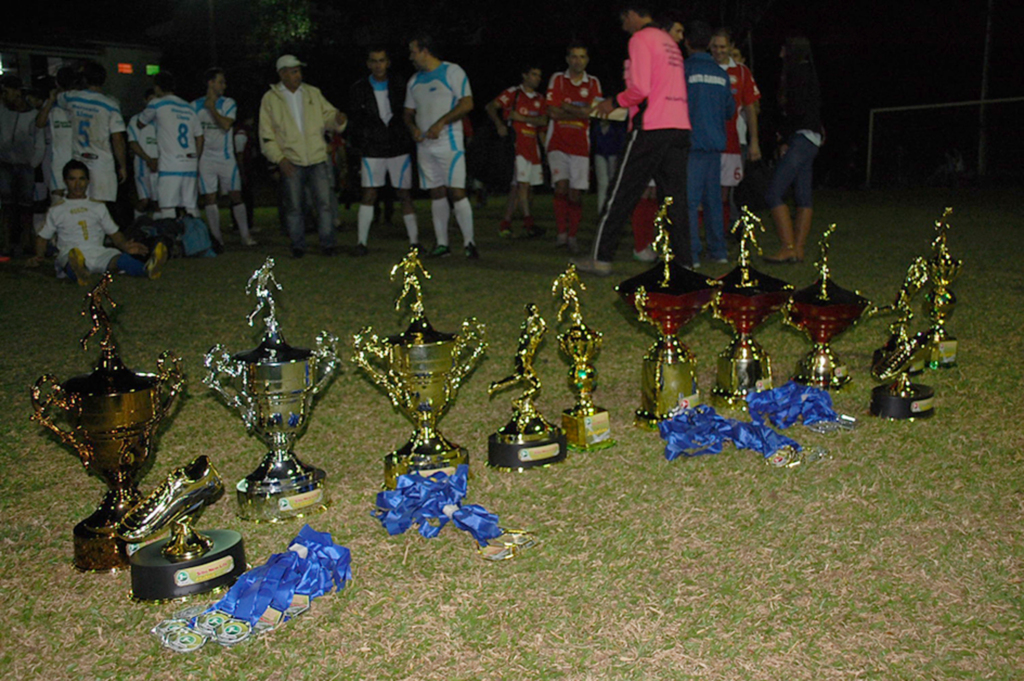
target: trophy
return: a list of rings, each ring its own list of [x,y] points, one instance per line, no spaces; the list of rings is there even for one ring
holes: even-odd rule
[[[418,271],[425,278],[431,278],[420,262],[416,249],[411,249],[407,256],[390,271],[392,282],[401,275],[403,288],[395,303],[396,310],[400,310],[405,296],[412,295],[412,320],[404,333],[383,338],[377,336],[368,325],[353,336],[354,350],[352,361],[365,371],[376,385],[383,389],[394,407],[403,413],[414,425],[413,435],[403,446],[384,457],[384,488],[394,489],[399,476],[414,471],[426,476],[438,471],[453,474],[459,464],[468,463],[468,451],[447,439],[437,428],[437,424],[449,409],[460,386],[486,348],[484,325],[472,318],[464,320],[459,334],[442,333],[433,328],[425,315]]]
[[[947,248],[947,234],[949,226],[946,220],[952,213],[952,208],[947,207],[942,216],[935,224],[937,234],[932,244],[933,255],[927,262],[929,279],[934,287],[926,294],[927,310],[932,324],[930,328],[922,332],[924,366],[931,369],[942,368],[950,368],[956,366],[957,341],[949,332],[945,325],[948,318],[952,315],[956,302],[956,297],[949,287],[958,276],[962,265],[962,260],[952,257]]]
[[[488,464],[492,467],[507,470],[520,470],[562,462],[566,456],[566,437],[564,431],[548,422],[535,408],[534,399],[541,389],[541,382],[533,367],[533,359],[547,329],[546,321],[541,317],[535,304],[531,303],[526,306],[527,317],[522,325],[512,374],[490,384],[488,394],[493,397],[494,393],[519,384],[525,384],[526,388],[522,395],[512,400],[513,416],[507,424],[489,436]]]
[[[735,333],[732,341],[718,357],[716,383],[711,392],[715,398],[733,407],[746,408],[746,396],[748,392],[772,389],[770,357],[750,334],[771,315],[783,307],[790,295],[793,287],[787,283],[751,268],[751,245],[761,252],[757,239],[756,230],[765,231],[761,221],[744,206],[741,217],[736,224],[742,226],[738,266],[718,280],[723,284],[712,299],[711,308],[714,316],[730,325]]]
[[[291,449],[304,431],[310,417],[314,397],[327,386],[339,364],[335,337],[325,332],[318,334],[314,350],[289,346],[279,326],[273,292],[281,289],[273,274],[274,259],[269,258],[251,277],[246,287],[246,294],[255,294],[256,306],[247,317],[251,327],[262,312],[265,331],[261,343],[253,349],[231,355],[220,343],[210,349],[203,360],[208,372],[203,382],[222,396],[228,406],[238,411],[248,432],[257,434],[270,447],[259,466],[236,485],[239,516],[247,520],[274,522],[323,510],[327,502],[323,470],[303,463]]]
[[[576,395],[576,405],[563,411],[562,425],[569,448],[575,451],[592,451],[612,446],[609,413],[603,408],[595,407],[592,396],[596,378],[596,371],[593,362],[601,347],[602,335],[585,324],[582,317],[577,289],[586,290],[585,286],[579,278],[574,265],[569,265],[568,270],[556,278],[552,286],[552,296],[562,296],[562,304],[558,311],[558,322],[562,321],[567,310],[572,324],[559,338],[560,349],[570,359],[569,385]]]
[[[849,369],[832,350],[830,344],[833,338],[866,314],[872,314],[877,310],[868,300],[855,291],[849,291],[837,285],[831,280],[828,262],[829,239],[837,226],[833,223],[826,230],[819,244],[821,253],[817,266],[819,270],[819,279],[809,286],[794,293],[785,306],[783,318],[784,322],[804,331],[813,342],[812,350],[799,362],[793,380],[803,384],[823,389],[839,389],[850,381]]]
[[[665,225],[667,208],[672,199],[667,197],[656,219],[657,235],[653,245],[661,260],[660,264],[619,284],[616,289],[628,305],[636,310],[639,320],[654,325],[660,336],[644,357],[641,379],[641,407],[636,412],[635,425],[651,429],[656,428],[659,421],[667,419],[676,408],[693,407],[700,403],[696,377],[696,357],[676,336],[679,329],[693,319],[709,304],[717,282],[675,263]]]
[[[246,560],[241,534],[230,530],[212,530],[202,535],[193,526],[207,506],[213,504],[224,492],[223,480],[204,454],[187,464],[171,472],[160,486],[127,513],[117,528],[117,534],[127,542],[140,543],[170,528],[170,537],[145,545],[131,555],[132,598],[139,601],[169,601],[221,589],[233,583],[246,570]]]
[[[156,374],[137,374],[123,364],[113,338],[111,324],[103,303],[116,307],[107,290],[113,278],[108,272],[86,297],[87,309],[84,313],[92,317],[92,328],[81,340],[82,349],[86,349],[89,339],[99,332],[101,353],[97,368],[92,374],[76,376],[62,383],[50,373],[40,377],[32,389],[33,419],[55,433],[63,443],[74,449],[87,472],[103,479],[109,489],[96,511],[74,527],[74,566],[81,571],[110,571],[129,567],[126,543],[116,536],[115,529],[124,516],[139,500],[138,482],[151,457],[153,437],[185,383],[179,359],[169,351],[159,355]],[[60,409],[71,429],[62,429],[48,412],[53,405]]]
[[[934,413],[933,404],[934,391],[930,387],[911,382],[908,375],[912,364],[925,348],[927,336],[922,333],[910,338],[907,333],[907,326],[913,315],[909,301],[912,294],[907,292],[924,284],[922,262],[920,258],[908,269],[907,277],[896,303],[897,320],[890,328],[891,336],[885,346],[875,352],[872,367],[872,375],[880,381],[895,381],[889,384],[877,386],[872,391],[870,414],[890,419],[930,418]]]

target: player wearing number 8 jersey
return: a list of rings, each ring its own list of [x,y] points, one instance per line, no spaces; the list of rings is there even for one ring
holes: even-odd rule
[[[196,187],[198,171],[198,161],[203,149],[203,132],[193,106],[173,93],[175,85],[173,75],[168,72],[161,72],[154,77],[154,89],[156,96],[146,107],[139,116],[137,124],[140,128],[151,123],[156,127],[159,153],[157,199],[163,217],[174,217],[179,207],[195,215],[197,203]]]

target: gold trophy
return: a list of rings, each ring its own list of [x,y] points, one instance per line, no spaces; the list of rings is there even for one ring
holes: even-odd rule
[[[958,276],[962,265],[962,260],[952,257],[947,248],[947,233],[950,226],[946,220],[952,213],[952,208],[947,207],[942,216],[935,224],[937,234],[932,244],[933,255],[927,262],[929,279],[932,283],[932,289],[926,294],[927,310],[932,324],[930,328],[922,332],[923,354],[923,366],[930,369],[955,367],[957,352],[957,340],[951,335],[946,327],[946,322],[953,313],[957,298],[949,287]]]
[[[38,379],[30,394],[35,412],[32,419],[54,432],[62,442],[75,450],[87,472],[103,479],[109,490],[94,513],[74,527],[74,566],[81,571],[110,571],[129,567],[126,543],[114,533],[118,524],[139,499],[138,481],[152,454],[152,438],[185,384],[179,358],[167,351],[158,357],[156,374],[136,374],[123,364],[113,339],[111,323],[103,303],[116,307],[108,292],[112,278],[108,272],[86,297],[87,309],[84,313],[92,317],[92,328],[80,341],[84,350],[90,338],[100,332],[101,357],[93,374],[76,376],[62,383],[48,373]],[[60,409],[70,429],[61,428],[47,411],[54,406]]]
[[[546,321],[541,317],[535,304],[531,303],[526,306],[527,316],[522,326],[516,355],[514,372],[507,377],[490,384],[488,394],[493,397],[494,393],[519,384],[525,384],[525,392],[512,401],[513,416],[507,424],[489,436],[488,464],[492,467],[507,470],[520,470],[562,462],[566,456],[566,437],[564,431],[548,422],[536,409],[534,399],[541,389],[541,382],[533,367],[533,359],[547,329]]]
[[[263,339],[257,348],[231,355],[220,343],[209,350],[204,360],[208,373],[203,382],[222,396],[228,406],[238,411],[247,430],[261,438],[270,447],[259,466],[235,485],[240,517],[247,520],[275,522],[320,511],[326,508],[325,471],[303,463],[291,448],[304,431],[309,421],[314,399],[330,382],[339,364],[335,337],[325,332],[318,334],[314,350],[289,346],[278,324],[273,290],[282,290],[273,275],[274,260],[268,257],[264,264],[250,278],[245,292],[256,296],[256,306],[248,316],[248,325],[253,326],[262,312],[265,329]]]
[[[572,264],[567,270],[556,278],[552,286],[552,296],[561,296],[562,304],[558,311],[558,321],[562,322],[567,310],[572,325],[559,337],[560,349],[570,359],[569,384],[576,396],[576,405],[563,411],[562,426],[565,432],[568,447],[575,451],[592,451],[613,446],[615,442],[611,438],[609,411],[594,405],[592,394],[596,381],[596,371],[593,362],[601,347],[602,334],[586,325],[582,317],[577,289],[587,290]]]
[[[810,286],[793,293],[784,310],[784,322],[804,331],[813,342],[812,350],[799,362],[793,380],[803,384],[823,389],[839,389],[848,383],[851,379],[847,365],[835,354],[830,345],[832,339],[863,316],[872,314],[878,310],[865,298],[855,291],[846,290],[832,281],[828,262],[829,240],[836,227],[835,223],[827,228],[819,244],[821,254],[818,262],[819,278]]]
[[[207,506],[213,504],[224,492],[224,482],[206,455],[201,455],[188,464],[171,472],[160,486],[127,513],[117,528],[118,535],[127,542],[142,543],[170,528],[170,537],[144,546],[131,555],[132,597],[140,601],[169,601],[221,589],[233,583],[246,569],[245,553],[241,535],[233,530],[211,530],[204,534],[197,532],[193,526]]]
[[[712,299],[711,308],[714,316],[730,325],[735,333],[733,340],[718,357],[716,385],[710,390],[714,398],[734,407],[746,408],[746,393],[772,389],[770,357],[751,335],[754,329],[785,305],[793,288],[790,284],[758,271],[751,266],[751,245],[760,253],[756,230],[765,231],[761,221],[744,207],[736,226],[742,226],[738,266],[718,280],[723,284]]]
[[[437,424],[449,409],[462,383],[486,348],[484,325],[473,318],[464,320],[459,334],[442,333],[434,329],[425,316],[419,275],[430,278],[420,261],[416,249],[411,249],[407,256],[390,271],[392,282],[401,275],[403,287],[394,307],[401,311],[403,299],[412,294],[412,320],[404,333],[381,338],[368,325],[353,336],[354,350],[352,361],[366,372],[374,383],[385,391],[393,406],[414,423],[413,436],[401,447],[384,457],[384,488],[393,490],[399,476],[414,471],[426,476],[440,470],[453,475],[459,464],[468,463],[468,451],[447,439],[437,428]]]
[[[681,327],[688,323],[709,305],[714,289],[718,283],[676,263],[671,249],[669,235],[665,226],[667,209],[672,199],[667,197],[656,218],[657,236],[653,245],[661,260],[660,264],[619,284],[616,289],[630,307],[635,309],[639,320],[654,325],[659,337],[644,357],[641,379],[641,406],[636,412],[635,425],[655,429],[659,421],[669,418],[675,409],[698,406],[700,398],[696,377],[696,356],[676,336]]]

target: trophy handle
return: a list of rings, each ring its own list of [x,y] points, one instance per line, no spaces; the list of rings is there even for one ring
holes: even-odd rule
[[[203,383],[218,393],[230,408],[237,410],[241,416],[247,430],[251,430],[255,424],[256,418],[252,405],[248,398],[240,393],[235,389],[222,383],[220,376],[225,374],[233,379],[238,379],[244,370],[243,363],[236,361],[223,345],[217,344],[208,351],[204,358],[204,365],[208,371]]]
[[[414,397],[409,391],[400,374],[392,369],[385,369],[379,364],[388,364],[389,352],[387,347],[373,331],[372,327],[366,326],[353,336],[353,354],[350,360],[368,374],[371,380],[378,386],[383,389],[394,407],[410,415],[410,418],[415,418]]]
[[[452,403],[455,394],[466,376],[471,372],[479,358],[487,348],[486,333],[486,326],[474,317],[464,320],[452,352],[452,367],[446,377],[445,386],[445,404],[441,413],[438,418],[445,413]]]
[[[31,390],[31,399],[34,411],[30,419],[36,421],[56,434],[63,443],[74,448],[86,470],[90,468],[92,453],[84,444],[75,433],[64,430],[55,424],[47,412],[53,405],[67,412],[77,414],[81,409],[80,399],[77,394],[65,391],[56,377],[50,374],[45,374],[38,379]]]
[[[338,337],[322,330],[316,339],[316,347],[312,355],[315,360],[315,366],[314,375],[319,377],[312,388],[312,394],[316,395],[323,390],[334,376],[341,362],[340,355],[337,350]]]
[[[165,351],[157,358],[157,372],[159,391],[161,398],[154,412],[153,423],[159,423],[167,416],[175,400],[185,386],[185,376],[182,370],[180,357],[170,351]]]

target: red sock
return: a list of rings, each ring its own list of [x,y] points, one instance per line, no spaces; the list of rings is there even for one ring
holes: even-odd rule
[[[569,206],[567,198],[563,195],[559,194],[554,194],[553,205],[558,234],[565,234],[567,230],[568,216]]]
[[[566,203],[568,207],[568,233],[569,237],[575,237],[582,219],[582,203],[572,203],[567,200]]]
[[[632,222],[634,238],[634,250],[639,253],[652,243],[654,239],[654,222],[659,207],[656,200],[643,198],[637,203],[632,216]]]

